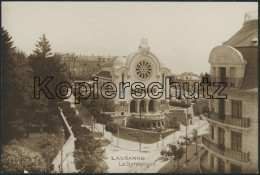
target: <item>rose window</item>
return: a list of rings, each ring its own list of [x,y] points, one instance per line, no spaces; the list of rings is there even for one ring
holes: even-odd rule
[[[145,79],[150,77],[152,73],[152,65],[147,61],[142,61],[138,62],[136,66],[136,70],[135,71],[137,76],[142,79]]]

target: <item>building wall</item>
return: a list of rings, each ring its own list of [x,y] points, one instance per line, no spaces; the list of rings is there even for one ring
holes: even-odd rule
[[[80,56],[73,54],[61,54],[61,63],[66,64],[68,67],[70,74],[71,79],[76,80],[81,80],[85,81],[88,80],[92,80],[93,74],[94,74],[100,71],[103,63],[109,60],[111,58],[106,58],[99,56]]]
[[[219,145],[219,132],[218,132],[220,128],[224,129],[225,133],[225,140],[224,144],[225,148],[232,149],[232,132],[242,133],[242,148],[241,152],[248,153],[249,151],[249,163],[246,164],[238,161],[234,161],[229,159],[228,157],[222,156],[211,150],[209,150],[209,158],[208,162],[209,168],[213,168],[214,172],[218,172],[218,158],[220,158],[224,161],[225,165],[225,172],[230,172],[231,163],[232,164],[242,167],[242,172],[247,173],[245,172],[256,173],[258,170],[258,107],[258,94],[257,90],[239,90],[239,84],[235,87],[227,87],[224,92],[227,96],[227,99],[225,101],[224,111],[226,116],[231,116],[232,112],[232,100],[242,101],[242,118],[250,118],[249,128],[244,128],[231,125],[222,124],[221,122],[217,122],[213,120],[208,121],[210,125],[209,130],[209,136],[210,140]],[[243,62],[233,55],[228,58],[236,59],[230,62],[230,60],[224,60],[217,63],[211,60],[211,77],[220,77],[219,67],[226,67],[226,77],[229,78],[230,76],[230,67],[235,67],[235,78],[239,78],[243,79],[245,71],[246,60]],[[219,106],[218,103],[219,101],[215,99],[211,99],[209,105],[210,111],[214,113],[218,113]],[[214,138],[212,141],[211,136],[212,132],[210,128],[214,125]],[[212,155],[214,160],[214,167],[210,167],[211,163],[211,159]],[[224,54],[228,55],[232,53],[224,49],[220,52],[227,52]]]

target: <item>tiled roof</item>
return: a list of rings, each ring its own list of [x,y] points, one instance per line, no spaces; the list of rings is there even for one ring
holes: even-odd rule
[[[243,58],[247,60],[247,63],[245,68],[244,79],[242,84],[240,88],[240,90],[245,90],[254,89],[258,87],[258,39],[257,42],[252,42],[253,39],[258,38],[258,19],[248,21],[244,22],[243,27],[227,41],[222,45],[224,45],[231,46],[237,49],[243,56]]]
[[[97,73],[96,72],[95,76],[98,77],[110,78],[111,79],[112,78],[109,71],[101,71]]]
[[[114,58],[108,61],[103,64],[102,63],[102,67],[116,67],[125,66],[126,62],[126,59],[123,57],[116,57],[118,58]]]
[[[103,64],[101,65],[104,67],[112,67],[114,64],[114,62],[116,58],[112,58],[114,59],[111,59]]]
[[[246,90],[253,89],[258,87],[258,47],[246,47],[242,48],[237,48],[242,54],[245,59],[246,59],[248,63],[246,65],[245,71],[244,78],[243,82],[240,88],[240,90]]]
[[[257,43],[252,42],[253,37],[254,38],[258,38],[258,20],[250,20],[252,21],[248,21],[244,22],[243,27],[234,35],[228,40],[222,44],[234,47],[241,47],[252,46],[257,45],[255,44]],[[257,44],[258,45],[258,42]]]

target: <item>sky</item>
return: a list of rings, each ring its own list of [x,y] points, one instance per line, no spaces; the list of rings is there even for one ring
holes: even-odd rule
[[[126,56],[137,50],[142,37],[148,38],[148,43],[152,52],[164,63],[170,68],[172,73],[177,74],[184,72],[193,72],[198,74],[208,72],[210,68],[208,61],[209,54],[212,49],[227,40],[239,30],[243,25],[245,12],[259,9],[257,2],[2,2],[2,26],[9,32],[13,39],[15,46],[29,55],[35,48],[35,43],[44,32],[51,44],[53,52],[72,53],[84,55]]]

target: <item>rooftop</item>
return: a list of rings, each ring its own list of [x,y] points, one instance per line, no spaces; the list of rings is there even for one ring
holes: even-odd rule
[[[234,47],[245,47],[254,46],[258,46],[258,17],[254,15],[253,17],[252,14],[250,18],[250,16],[246,14],[245,21],[242,28],[228,40],[222,44]]]

